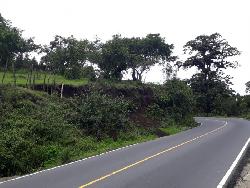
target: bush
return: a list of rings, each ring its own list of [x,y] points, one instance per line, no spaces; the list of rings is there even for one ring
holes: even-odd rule
[[[81,68],[80,67],[76,67],[76,66],[69,69],[66,69],[64,73],[65,78],[72,80],[79,79],[83,76],[82,75]]]
[[[67,111],[63,102],[60,103],[59,99],[51,97],[42,93],[29,90],[22,88],[0,87],[0,97],[1,95],[0,111],[0,176],[8,176],[27,173],[44,166],[49,161],[57,159],[63,153],[60,153],[60,147],[75,143],[75,138],[80,136],[75,127],[69,124],[66,120]]]
[[[157,86],[159,87],[154,86],[153,91],[154,89],[154,103],[147,107],[147,113],[153,117],[157,117],[161,119],[172,119],[178,122],[179,122],[186,118],[190,118],[192,116],[194,103],[193,94],[191,88],[188,87],[186,83],[177,79],[167,81],[163,86]]]
[[[101,95],[97,93],[93,93],[84,96],[79,99],[79,103],[77,111],[77,115],[75,118],[76,122],[80,127],[86,131],[88,135],[94,135],[98,139],[106,137],[110,137],[116,140],[120,132],[126,129],[126,126],[128,122],[128,116],[130,112],[130,104],[125,100],[119,97],[115,98],[110,97],[106,95]]]
[[[83,67],[82,72],[82,76],[83,78],[87,78],[92,81],[96,80],[96,74],[94,69],[93,66],[85,66],[87,67]]]

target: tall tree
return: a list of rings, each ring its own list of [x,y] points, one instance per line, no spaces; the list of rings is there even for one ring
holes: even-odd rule
[[[151,66],[153,66],[157,64],[162,65],[166,68],[165,69],[166,71],[168,67],[168,73],[172,67],[169,63],[170,62],[176,60],[176,56],[172,56],[172,51],[174,47],[173,44],[168,44],[166,43],[164,38],[159,35],[161,34],[149,34],[144,38],[131,38],[129,43],[130,59],[130,68],[132,68],[132,76],[133,80],[139,80],[141,81],[143,73],[149,70]]]
[[[101,50],[101,58],[98,64],[100,68],[104,71],[105,76],[108,78],[112,77],[117,79],[121,79],[123,75],[122,74],[123,71],[127,71],[128,69],[132,69],[132,79],[141,81],[143,73],[147,71],[154,65],[159,64],[169,68],[170,67],[168,62],[173,61],[177,58],[171,54],[174,47],[172,44],[170,45],[165,42],[165,39],[160,36],[160,34],[150,34],[145,37],[129,38],[123,38],[119,35],[114,35],[112,40],[108,41],[102,45]]]
[[[127,70],[128,68],[129,49],[124,39],[119,35],[114,35],[112,39],[108,41],[104,44],[102,44],[100,53],[101,53],[100,57],[97,63],[99,67],[103,72],[104,79],[105,78],[110,79],[121,80],[123,75],[122,76],[122,72]]]
[[[240,54],[236,47],[232,47],[220,34],[216,33],[211,35],[203,35],[196,37],[194,40],[188,41],[184,47],[184,52],[189,55],[186,61],[182,63],[179,62],[178,66],[186,69],[188,68],[195,67],[198,69],[199,73],[196,74],[190,79],[191,85],[194,91],[199,97],[197,97],[201,99],[199,102],[201,108],[207,113],[211,113],[213,109],[212,108],[214,100],[215,102],[216,95],[221,94],[222,90],[226,94],[230,93],[229,85],[232,83],[230,81],[231,77],[227,75],[224,75],[223,70],[230,68],[236,68],[239,62],[230,60],[229,58]]]
[[[2,84],[4,81],[6,72],[10,63],[12,64],[13,75],[14,79],[14,85],[16,85],[15,69],[15,65],[16,59],[21,58],[21,60],[24,56],[29,57],[28,54],[29,53],[37,49],[39,47],[38,46],[34,44],[33,38],[25,39],[22,36],[22,31],[17,28],[12,26],[10,21],[9,21],[4,18],[3,18],[0,13],[0,64],[4,66],[4,73],[2,79]]]
[[[62,74],[67,74],[68,77],[72,79],[81,77],[81,70],[83,66],[84,66],[88,59],[88,54],[90,53],[89,46],[89,41],[87,40],[78,40],[72,36],[65,38],[61,36],[55,36],[54,40],[50,42],[50,45],[46,46],[44,46],[43,51],[45,54],[41,59],[41,63],[47,66],[47,69],[53,73],[53,74],[57,73]]]

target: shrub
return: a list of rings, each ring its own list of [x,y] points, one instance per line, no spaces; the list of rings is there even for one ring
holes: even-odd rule
[[[82,76],[81,68],[80,67],[76,67],[76,66],[69,69],[66,69],[64,73],[65,78],[72,80],[76,79],[80,79]]]
[[[87,78],[92,81],[96,80],[96,74],[94,69],[93,66],[85,66],[87,67],[83,67],[82,72],[82,76],[85,78]]]
[[[79,105],[77,110],[78,112],[76,119],[76,123],[87,132],[88,135],[93,135],[97,138],[100,139],[104,137],[110,137],[116,140],[120,132],[126,129],[126,125],[128,122],[128,117],[130,110],[130,104],[125,100],[119,97],[115,98],[105,95],[101,95],[97,93],[92,93],[79,98]]]

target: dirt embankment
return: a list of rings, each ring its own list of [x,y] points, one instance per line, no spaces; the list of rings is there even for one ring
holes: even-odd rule
[[[246,154],[243,158],[241,162],[237,168],[232,178],[227,187],[228,188],[250,188],[250,149],[249,147]]]
[[[38,84],[34,86],[34,90],[44,91],[50,94],[55,94],[59,96],[62,94],[63,97],[71,97],[83,95],[93,92],[96,92],[112,96],[113,97],[121,97],[130,101],[135,105],[137,110],[130,115],[130,119],[138,125],[149,128],[152,128],[157,130],[156,134],[159,136],[166,136],[166,134],[158,129],[160,122],[154,119],[148,118],[145,112],[147,107],[155,101],[154,95],[155,96],[153,89],[149,87],[140,86],[134,87],[122,87],[118,88],[116,87],[99,84],[91,84],[82,86],[78,86],[64,85],[62,91],[62,85],[48,85],[44,86],[43,84]]]
[[[248,158],[246,159],[246,163],[244,167],[243,168],[242,173],[241,171],[240,178],[239,176],[234,187],[235,188],[250,188],[250,148],[248,151]]]

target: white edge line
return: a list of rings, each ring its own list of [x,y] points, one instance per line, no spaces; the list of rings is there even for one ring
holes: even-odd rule
[[[248,146],[250,142],[250,137],[249,137],[245,144],[236,158],[232,164],[229,169],[226,173],[225,175],[220,182],[217,187],[218,188],[223,188],[226,184],[228,182],[229,178],[232,174],[232,173],[237,165],[239,161],[240,161]]]
[[[81,162],[86,160],[89,159],[104,155],[112,152],[120,150],[134,146],[142,143],[146,142],[148,141],[143,141],[145,142],[141,142],[129,145],[119,148],[105,152],[103,152],[103,153],[88,157],[84,158],[79,160],[73,161],[69,163],[57,166],[47,169],[46,169],[39,171],[29,174],[18,177],[4,181],[0,182],[0,184],[1,184],[13,181],[20,179],[24,179],[23,178],[32,176],[38,174],[48,171],[50,171],[58,168],[67,166],[72,164]],[[202,122],[198,122],[200,123],[200,126],[204,125],[203,124]],[[160,139],[163,137],[158,137],[160,138],[153,139],[156,140]]]
[[[62,167],[63,167],[76,163],[84,161],[88,159],[89,159],[100,156],[116,151],[130,147],[137,145],[141,143],[142,143],[144,142],[140,142],[138,143],[137,143],[129,145],[119,148],[105,152],[103,152],[103,153],[88,157],[84,158],[79,160],[73,161],[69,163],[57,166],[47,169],[46,169],[39,171],[29,174],[25,175],[15,178],[0,182],[0,184],[2,184],[8,182],[13,181],[27,177],[42,173],[42,172],[49,171]]]

